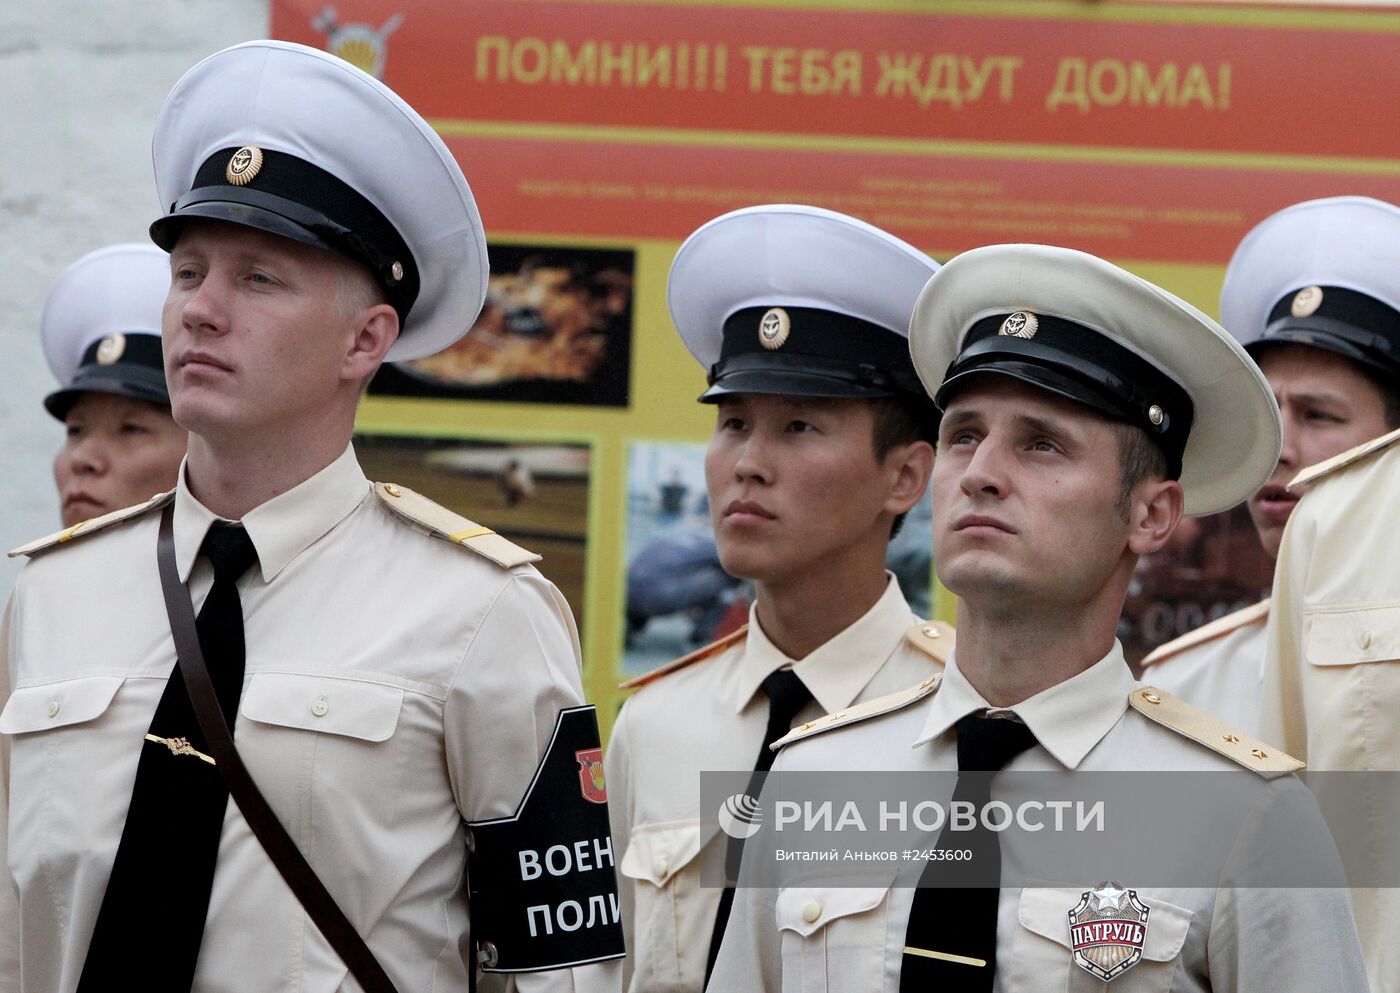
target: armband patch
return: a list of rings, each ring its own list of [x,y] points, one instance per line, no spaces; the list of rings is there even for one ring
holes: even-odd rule
[[[515,973],[564,968],[624,957],[624,946],[596,711],[592,705],[560,710],[552,738],[521,805],[511,817],[469,823],[469,895],[473,937],[478,962],[485,972]]]

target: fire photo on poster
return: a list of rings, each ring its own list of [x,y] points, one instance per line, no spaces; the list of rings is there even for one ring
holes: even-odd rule
[[[704,476],[704,444],[635,442],[629,448],[626,526],[626,598],[622,671],[625,676],[641,674],[723,636],[747,622],[754,591],[751,583],[734,578],[724,571],[717,553]],[[911,608],[922,617],[928,616],[931,596],[931,507],[927,495],[907,516],[904,527],[891,543],[886,565],[897,577]]]
[[[486,303],[468,335],[434,356],[384,366],[371,385],[371,394],[623,407],[628,405],[635,259],[632,251],[606,249],[503,244],[489,245],[490,271]]]
[[[585,445],[543,444],[432,438],[378,434],[358,434],[354,445],[361,465],[369,478],[406,487],[544,557],[539,569],[561,590],[582,627],[586,592],[585,579],[591,449]]]

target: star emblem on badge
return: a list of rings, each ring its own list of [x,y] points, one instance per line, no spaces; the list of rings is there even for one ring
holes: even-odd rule
[[[1111,881],[1102,884],[1090,892],[1094,905],[1094,910],[1098,913],[1102,913],[1106,910],[1122,911],[1122,901],[1127,891]]]

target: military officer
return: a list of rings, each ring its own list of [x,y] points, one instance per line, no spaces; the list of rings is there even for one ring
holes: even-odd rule
[[[1236,342],[1202,313],[1157,287],[1090,255],[1041,245],[1001,245],[972,250],[944,265],[920,295],[910,328],[913,362],[943,413],[932,483],[935,569],[960,600],[958,645],[941,678],[791,732],[772,770],[947,772],[972,772],[1136,770],[1139,790],[1152,790],[1152,770],[1253,771],[1270,797],[1316,807],[1292,772],[1300,763],[1168,695],[1134,682],[1114,633],[1135,560],[1165,544],[1181,515],[1218,512],[1248,497],[1272,471],[1279,449],[1278,414],[1266,381]],[[935,990],[1294,991],[1366,988],[1345,891],[1133,886],[1130,862],[1116,861],[1097,878],[1060,878],[1057,864],[1030,867],[1045,886],[950,890],[942,887],[741,886],[715,973],[715,990]],[[1104,955],[1071,928],[1087,909],[1120,925]],[[1272,825],[1330,863],[1319,821]],[[1246,839],[1231,835],[1240,856],[1254,855]]]
[[[1281,538],[1268,623],[1261,695],[1260,729],[1319,772],[1376,773],[1400,771],[1400,587],[1393,576],[1397,550],[1392,522],[1400,470],[1400,431],[1392,431],[1299,472],[1287,490],[1298,503]],[[1348,197],[1352,212],[1332,245],[1346,245],[1360,272],[1329,267],[1323,254],[1304,307],[1323,315],[1329,298],[1338,297],[1367,317],[1363,328],[1340,327],[1355,344],[1356,360],[1393,369],[1400,364],[1400,289],[1396,285],[1396,207]],[[1347,806],[1366,808],[1365,830],[1349,847],[1369,879],[1353,877],[1352,882],[1383,884],[1355,888],[1352,892],[1370,983],[1375,991],[1400,989],[1400,887],[1400,805],[1387,777],[1354,777],[1364,793],[1347,798]]]
[[[66,440],[53,462],[64,527],[141,502],[174,486],[188,435],[171,417],[161,354],[161,314],[169,281],[168,256],[150,243],[112,245],[85,255],[65,271],[48,294],[41,320],[41,335],[48,364],[62,387],[44,399],[46,410],[66,426]]]
[[[1268,378],[1282,414],[1283,444],[1278,464],[1266,484],[1247,501],[1248,511],[1267,554],[1276,559],[1286,523],[1298,499],[1286,486],[1297,472],[1400,426],[1400,260],[1400,208],[1371,198],[1347,196],[1297,203],[1269,217],[1247,235],[1229,262],[1221,298],[1222,323],[1244,346]],[[1258,728],[1259,683],[1270,604],[1268,599],[1220,619],[1156,649],[1144,661],[1144,678],[1254,734]]]
[[[715,406],[716,426],[706,452],[706,483],[720,560],[730,574],[754,581],[756,596],[746,628],[635,681],[610,738],[606,762],[630,951],[631,991],[701,991],[735,891],[707,884],[739,856],[729,839],[701,826],[700,771],[766,769],[769,743],[800,722],[915,683],[937,672],[953,641],[952,627],[913,616],[895,577],[883,567],[891,532],[926,491],[937,417],[910,364],[906,336],[913,301],[937,264],[908,244],[855,218],[809,206],[767,205],[730,212],[700,227],[679,249],[668,280],[671,314],[689,350],[708,373],[709,387],[699,400]]]
[[[170,288],[164,311],[165,369],[175,418],[191,435],[176,490],[16,550],[29,558],[0,626],[0,865],[0,990],[41,993],[96,990],[469,990],[475,969],[522,974],[522,989],[617,990],[622,953],[604,792],[591,770],[600,760],[595,719],[581,699],[578,642],[568,605],[530,563],[539,558],[403,488],[366,480],[349,443],[361,390],[382,360],[426,356],[460,338],[481,308],[488,270],[484,235],[473,197],[452,155],[423,119],[381,83],[336,57],[302,46],[264,40],[226,49],[195,66],[176,85],[156,120],[152,149],[161,211],[151,238],[170,253]],[[234,770],[242,763],[271,811],[260,808]]]

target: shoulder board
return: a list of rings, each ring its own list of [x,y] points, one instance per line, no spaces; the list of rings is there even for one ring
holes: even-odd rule
[[[155,495],[148,501],[94,518],[87,519],[73,526],[18,547],[8,552],[8,557],[30,556],[96,533],[118,523],[140,516],[151,510],[163,507],[173,499],[175,489]]]
[[[390,483],[374,483],[375,492],[385,506],[395,515],[425,528],[434,536],[465,547],[506,569],[524,564],[540,561],[542,556],[517,546],[489,528],[479,525],[443,507],[431,500],[407,488]]]
[[[922,699],[935,692],[941,682],[942,676],[940,672],[909,688],[875,698],[798,726],[770,746],[775,751],[787,745],[816,735],[901,709]]]
[[[746,637],[748,625],[745,624],[729,634],[680,658],[676,659],[646,673],[619,684],[619,689],[634,689],[646,685],[674,672],[713,657]]]
[[[1271,779],[1301,770],[1305,764],[1271,745],[1234,729],[1214,715],[1193,706],[1163,690],[1148,686],[1135,689],[1129,696],[1130,706],[1152,721],[1187,737],[1267,779]]]
[[[1400,429],[1375,438],[1324,461],[1303,469],[1287,485],[1288,490],[1297,490],[1312,484],[1338,470],[1353,464],[1374,453],[1384,450],[1400,439]]]
[[[1217,619],[1156,648],[1143,659],[1141,666],[1145,668],[1169,659],[1188,649],[1207,643],[1244,627],[1267,619],[1271,600],[1267,598],[1261,602]]]
[[[906,631],[905,639],[908,644],[929,656],[942,665],[946,665],[950,658],[955,645],[955,630],[952,625],[940,621],[933,620],[918,623]]]

